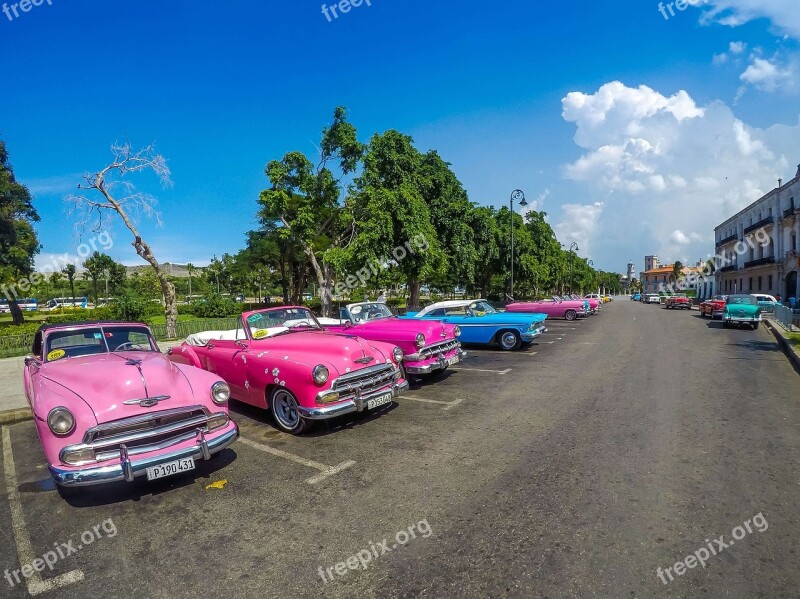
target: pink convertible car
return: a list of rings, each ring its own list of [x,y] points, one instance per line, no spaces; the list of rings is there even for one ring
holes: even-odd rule
[[[403,350],[391,344],[366,340],[354,335],[332,333],[324,330],[311,312],[304,307],[282,307],[243,313],[237,329],[228,331],[210,331],[189,336],[184,344],[169,351],[171,360],[207,370],[226,380],[234,398],[257,407],[271,409],[275,422],[280,429],[291,434],[300,434],[316,422],[349,413],[375,409],[389,404],[410,386],[401,373]]]
[[[350,334],[366,339],[387,342],[398,346],[404,351],[403,366],[406,374],[419,375],[444,372],[448,367],[461,361],[466,357],[466,352],[462,350],[459,342],[460,330],[458,326],[434,321],[415,321],[396,317],[384,303],[363,302],[349,305],[341,310],[341,319],[318,318],[319,322],[329,331]]]
[[[32,354],[25,359],[24,387],[50,471],[56,482],[63,487],[82,486],[124,480],[130,482],[140,475],[152,480],[192,470],[197,459],[208,460],[238,438],[238,428],[228,415],[227,403],[230,393],[228,385],[219,377],[195,368],[173,364],[161,353],[145,324],[104,322],[41,326],[35,336]]]
[[[549,318],[563,318],[569,321],[572,321],[579,317],[587,316],[590,312],[590,306],[588,300],[579,300],[563,299],[558,296],[553,296],[553,299],[533,302],[520,302],[509,304],[506,308],[506,312],[534,312],[547,314]]]

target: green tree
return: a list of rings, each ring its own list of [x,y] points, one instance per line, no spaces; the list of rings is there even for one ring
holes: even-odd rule
[[[91,281],[93,296],[93,301],[97,301],[99,297],[99,282],[105,275],[106,270],[112,268],[115,263],[108,255],[95,251],[86,258],[83,264],[85,271],[84,278]]]
[[[33,274],[34,258],[41,248],[33,224],[39,221],[39,216],[33,205],[31,196],[27,188],[16,181],[12,168],[9,162],[5,143],[0,140],[0,285],[2,285],[0,296],[5,296],[9,301],[14,324],[23,324],[24,317],[16,301],[19,295],[27,290],[31,283],[35,284],[39,282],[41,277]]]
[[[76,268],[74,264],[67,264],[61,271],[66,278],[68,282],[70,291],[70,297],[73,298],[75,297],[75,285],[74,285],[76,273]]]
[[[302,152],[289,152],[282,159],[269,162],[265,170],[271,187],[261,193],[260,200],[262,207],[259,214],[262,225],[272,226],[279,237],[293,241],[299,245],[311,267],[321,293],[323,316],[330,316],[333,296],[334,269],[332,261],[336,251],[345,241],[351,225],[341,205],[342,185],[330,167],[336,165],[341,176],[347,176],[355,170],[363,153],[363,145],[357,141],[356,129],[348,122],[346,110],[341,107],[335,109],[333,123],[323,130],[320,148],[320,159],[316,166]]]

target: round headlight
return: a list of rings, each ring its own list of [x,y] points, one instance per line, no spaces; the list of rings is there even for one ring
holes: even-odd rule
[[[454,332],[454,336],[457,338],[461,336],[461,331],[460,326],[455,326]]]
[[[415,339],[415,343],[416,347],[421,348],[424,346],[425,342],[425,338],[423,334],[422,333],[418,333]]]
[[[393,357],[395,362],[399,364],[402,360],[404,356],[402,349],[396,346],[393,350]]]
[[[326,366],[321,364],[316,366],[313,370],[313,379],[315,383],[321,385],[328,381],[329,377],[329,371]]]
[[[230,396],[230,388],[227,383],[221,381],[217,381],[212,387],[212,399],[214,403],[220,405],[225,403],[229,400]]]
[[[55,435],[62,436],[66,436],[73,432],[75,425],[74,417],[68,409],[64,407],[57,407],[50,411],[47,420],[49,428]]]

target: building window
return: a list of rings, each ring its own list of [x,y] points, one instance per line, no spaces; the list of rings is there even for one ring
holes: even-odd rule
[[[753,289],[753,278],[751,277],[749,277],[749,291],[752,291]]]
[[[770,291],[772,291],[773,285],[773,275],[769,275],[768,278],[768,286]]]
[[[758,279],[758,291],[761,291],[762,289],[762,276],[759,276]]]
[[[742,291],[743,289],[743,278],[740,278],[739,283],[739,290]]]

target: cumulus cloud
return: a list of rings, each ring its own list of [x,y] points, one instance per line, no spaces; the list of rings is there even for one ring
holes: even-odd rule
[[[700,259],[714,252],[713,231],[715,226],[774,187],[778,178],[793,176],[800,158],[800,124],[761,129],[750,126],[736,117],[728,106],[719,101],[701,107],[684,90],[668,96],[645,86],[635,88],[611,81],[593,93],[571,92],[562,101],[564,119],[576,125],[574,140],[584,153],[564,169],[565,177],[583,185],[591,203],[567,205],[557,231],[562,242],[580,234],[588,248],[596,247],[610,256],[629,248],[645,253],[657,253],[664,261],[687,255]],[[602,235],[605,243],[597,243],[597,235]]]
[[[566,204],[561,207],[562,211],[560,222],[553,227],[558,239],[567,246],[573,242],[578,243],[580,255],[592,257],[593,241],[599,225],[604,206],[604,202],[596,202],[589,204]]]
[[[778,63],[778,59],[765,59],[754,56],[746,70],[740,76],[740,80],[744,83],[749,84],[762,91],[771,93],[783,87],[789,87],[793,84],[794,78],[793,73],[791,68],[782,66]]]
[[[800,40],[800,12],[797,8],[797,0],[708,0],[708,7],[702,18],[706,22],[714,22],[733,27],[739,26],[751,21],[763,18],[770,20],[774,29],[778,32]]]

